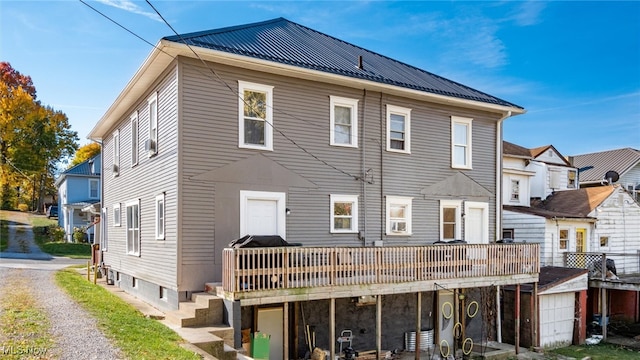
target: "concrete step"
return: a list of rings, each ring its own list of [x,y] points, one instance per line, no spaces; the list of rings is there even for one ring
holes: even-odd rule
[[[171,326],[174,324],[166,324],[170,327],[187,342],[196,346],[220,360],[235,360],[237,356],[237,352],[233,347],[226,344],[224,339],[214,334],[216,332],[226,331],[225,327],[208,326],[194,327],[179,327]],[[167,318],[163,321],[167,322]],[[233,333],[233,329],[231,329],[231,333]]]

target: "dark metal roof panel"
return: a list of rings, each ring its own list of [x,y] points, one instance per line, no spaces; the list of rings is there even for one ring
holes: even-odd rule
[[[574,167],[579,168],[593,167],[580,172],[580,182],[584,183],[589,182],[599,182],[603,180],[606,173],[611,170],[618,172],[619,175],[622,175],[633,167],[640,164],[640,151],[631,148],[618,149],[600,152],[578,155],[573,156],[572,162]]]
[[[165,37],[166,40],[269,61],[365,80],[441,95],[522,109],[522,107],[447,79],[346,42],[282,18],[278,18],[269,21],[173,36]],[[358,69],[358,59],[361,55],[363,60],[363,67]]]

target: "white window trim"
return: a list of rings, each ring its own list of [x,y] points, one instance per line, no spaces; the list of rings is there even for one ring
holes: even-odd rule
[[[520,192],[521,184],[521,179],[515,178],[510,178],[510,184],[509,201],[512,202],[519,203],[521,199],[520,200],[521,190]],[[518,183],[517,184],[517,192],[518,193],[514,192],[514,182]],[[517,195],[518,197],[514,199],[514,195]]]
[[[132,153],[131,162],[131,168],[138,164],[139,158],[139,150],[140,146],[139,141],[139,120],[138,111],[135,111],[131,118],[131,133],[132,139],[131,144],[132,148],[131,149]]]
[[[358,233],[358,195],[346,195],[330,194],[330,233]],[[352,203],[351,224],[351,229],[335,229],[335,224],[334,222],[335,218],[335,214],[334,207],[336,202],[339,203],[346,203],[348,202]]]
[[[472,169],[472,119],[463,117],[451,116],[451,164],[452,168],[468,169]],[[455,124],[462,124],[467,126],[467,144],[455,144]],[[465,145],[465,152],[467,163],[462,165],[456,164],[455,153],[455,147],[458,145]]]
[[[412,235],[412,201],[413,197],[386,196],[386,236],[407,236]],[[406,221],[406,231],[400,232],[395,232],[391,231],[391,224],[390,209],[391,205],[398,205],[406,207],[405,211]]]
[[[156,196],[155,201],[155,232],[157,240],[165,240],[166,216],[166,207],[165,194],[163,193]],[[162,202],[162,214],[159,213],[159,206]],[[160,214],[162,217],[162,224],[160,224]]]
[[[411,138],[410,133],[411,113],[411,109],[392,105],[386,105],[387,111],[387,144],[386,151],[393,152],[409,154],[411,153],[410,146],[410,140]],[[391,115],[393,114],[400,115],[404,116],[405,120],[404,135],[404,141],[405,146],[404,150],[391,148]]]
[[[243,148],[252,149],[273,151],[273,86],[254,83],[238,80],[238,121],[239,139],[238,144],[239,148]],[[244,90],[251,90],[266,93],[266,103],[265,136],[264,145],[250,144],[245,144],[244,133]]]
[[[462,207],[462,200],[440,200],[440,216],[439,223],[440,231],[439,238],[441,241],[446,240],[461,240],[462,232],[462,217],[461,213]],[[454,234],[454,239],[444,239],[444,208],[456,208],[456,214]]]
[[[248,200],[275,200],[277,203],[277,221],[278,235],[285,239],[286,237],[286,193],[280,192],[272,192],[252,191],[240,190],[240,230],[241,236],[250,235],[254,234],[247,234],[248,223],[247,221],[246,214],[248,207]]]
[[[88,187],[89,193],[89,199],[99,199],[100,197],[100,188],[99,179],[88,179],[88,183],[89,189]],[[92,196],[91,192],[92,184],[92,183],[96,183],[96,196]]]
[[[559,252],[569,252],[572,247],[571,248],[572,242],[571,243],[572,233],[575,233],[575,229],[573,229],[570,227],[560,227],[557,234],[558,240],[557,244],[558,246],[557,248]],[[563,229],[567,231],[567,239],[566,237],[567,244],[565,249],[562,249],[560,245],[561,237],[560,238],[560,233]]]
[[[149,157],[153,156],[153,155],[157,154],[158,150],[158,142],[159,132],[158,134],[159,126],[159,108],[158,95],[156,91],[147,101],[149,116],[149,139],[155,143],[155,146],[150,150],[148,152]],[[152,105],[155,101],[155,124],[152,121]],[[154,125],[156,126],[154,130]]]
[[[119,175],[120,171],[120,133],[119,129],[114,131],[113,136],[113,165],[112,170],[114,178],[115,177]]]
[[[108,209],[107,207],[101,207],[101,216],[99,225],[100,227],[100,235],[99,240],[100,250],[104,252],[108,251]]]
[[[358,148],[358,104],[359,100],[355,99],[334,96],[330,96],[330,145],[335,146]],[[351,135],[351,141],[349,144],[337,143],[335,141],[335,106],[347,107],[351,108],[351,126],[352,130]]]
[[[141,213],[140,200],[136,199],[125,203],[126,220],[125,224],[126,228],[126,253],[129,255],[140,256],[141,240]],[[133,240],[137,240],[137,251],[129,251],[129,241],[130,243],[129,234],[129,226],[128,219],[129,221],[128,212],[128,208],[134,206],[138,206],[138,217],[137,221],[138,225],[138,238]]]
[[[113,219],[115,228],[116,227],[120,227],[121,225],[121,204],[119,203],[115,203],[113,209],[113,215],[114,219]]]
[[[474,208],[483,210],[483,216],[482,222],[484,225],[482,231],[482,244],[489,244],[489,204],[486,202],[481,202],[465,201],[464,206],[464,214],[470,214],[470,209]],[[469,233],[470,229],[465,223],[465,240],[473,238]]]

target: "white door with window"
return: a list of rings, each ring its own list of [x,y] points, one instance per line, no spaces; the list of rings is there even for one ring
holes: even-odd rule
[[[469,202],[465,202],[465,240],[470,244],[488,244],[489,240],[488,209],[488,203],[478,202]],[[473,262],[471,269],[474,274],[481,274],[486,268],[486,263],[488,259],[488,255],[485,249],[467,249],[467,258],[474,261]]]
[[[286,235],[286,193],[276,192],[240,191],[240,228],[241,236],[250,235],[278,235],[285,239]]]

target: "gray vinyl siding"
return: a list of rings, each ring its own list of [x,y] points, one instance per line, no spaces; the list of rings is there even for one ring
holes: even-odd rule
[[[108,230],[109,248],[104,254],[105,263],[109,265],[115,270],[174,290],[178,288],[177,273],[177,201],[178,197],[177,184],[178,154],[177,150],[178,132],[177,91],[177,67],[172,65],[116,126],[120,131],[120,175],[114,178],[111,168],[113,161],[113,136],[106,137],[103,143],[104,167],[104,193],[103,206],[108,207]],[[128,255],[126,248],[126,202],[140,199],[140,256]],[[149,137],[149,114],[147,100],[156,90],[158,94],[158,153],[150,158],[144,148],[144,143]],[[155,240],[155,197],[165,192],[165,240]],[[137,109],[139,122],[138,164],[132,167],[131,160],[131,128],[130,117]],[[121,227],[114,226],[113,209],[116,203],[121,203]]]
[[[273,86],[274,113],[273,152],[238,148],[238,97],[215,77],[198,61],[180,58],[181,147],[181,218],[182,236],[181,263],[192,268],[211,266],[211,261],[220,261],[221,245],[239,236],[239,213],[237,223],[224,223],[217,217],[215,204],[222,196],[232,200],[238,197],[237,190],[282,191],[287,193],[287,207],[291,209],[291,215],[287,217],[287,240],[302,243],[306,246],[363,246],[356,234],[330,234],[329,194],[359,195],[359,229],[364,232],[365,210],[367,224],[365,245],[370,246],[377,240],[384,240],[385,245],[414,245],[431,243],[439,239],[439,199],[422,195],[422,189],[449,178],[460,171],[488,190],[493,195],[483,200],[489,203],[489,239],[495,239],[496,115],[395,97],[370,91],[314,82],[215,64],[215,71],[232,89],[237,90],[238,80]],[[217,184],[192,178],[205,173],[250,157],[259,153],[317,185],[309,189],[291,188],[277,189],[255,184],[240,184],[220,190]],[[329,146],[329,96],[337,96],[358,99],[359,132],[358,148]],[[386,104],[411,108],[411,155],[386,152]],[[384,236],[384,196],[413,196],[413,235],[401,237]],[[451,169],[451,115],[473,118],[473,170]],[[363,184],[352,176],[361,176],[363,169],[371,169],[374,184]],[[224,226],[234,230],[226,233],[227,239],[213,239],[220,229],[215,226]],[[318,158],[340,169],[336,170],[324,164],[299,148],[292,141],[298,144]],[[366,204],[363,190],[366,186]]]

